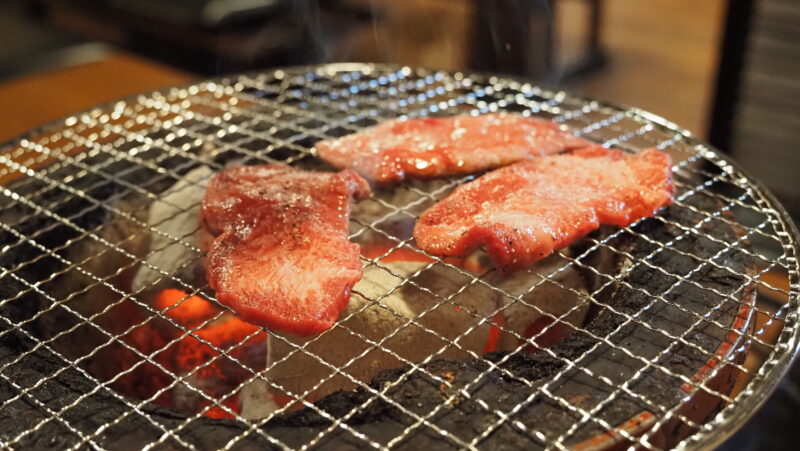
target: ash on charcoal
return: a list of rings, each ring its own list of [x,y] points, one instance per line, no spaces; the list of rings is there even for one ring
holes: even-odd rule
[[[345,424],[379,443],[388,443],[417,421],[416,416],[431,415],[429,422],[467,442],[498,421],[498,416],[483,406],[508,412],[525,401],[513,417],[531,431],[541,431],[551,440],[575,424],[576,415],[542,393],[528,400],[529,395],[560,372],[566,371],[548,391],[589,411],[616,388],[585,377],[579,370],[567,369],[563,359],[574,360],[595,374],[629,374],[644,363],[600,342],[592,336],[606,337],[626,320],[626,315],[679,336],[687,329],[686,316],[646,293],[663,293],[675,284],[673,277],[639,265],[623,279],[639,291],[617,283],[604,290],[598,304],[594,304],[586,330],[573,332],[546,352],[510,354],[501,350],[479,359],[460,357],[428,362],[413,372],[406,364],[366,378],[369,387],[335,391],[316,402],[315,407],[339,419],[350,414]],[[30,387],[47,378],[43,386],[0,409],[0,440],[7,441],[40,423],[47,416],[37,402],[57,411],[83,393],[96,392],[65,412],[70,425],[89,435],[108,420],[125,417],[95,440],[101,446],[111,447],[120,443],[139,448],[181,425],[187,417],[172,410],[147,403],[140,411],[159,426],[129,408],[136,401],[105,388],[96,390],[100,380],[75,370],[65,359],[41,347],[2,373],[20,387]],[[64,269],[65,265],[35,247],[19,243],[18,237],[7,231],[0,235],[1,245],[16,245],[17,252],[0,253],[2,267],[11,268],[38,257],[37,264],[27,265],[15,273],[21,280],[4,275],[0,288],[2,299],[15,299],[0,306],[4,318],[29,318],[51,304],[27,285]],[[631,391],[647,395],[645,400],[622,393],[598,413],[598,417],[615,426],[640,412],[652,409],[651,402],[667,407],[677,405],[685,396],[679,379],[659,369],[647,369],[645,375],[630,386]],[[720,255],[715,262],[730,272],[709,266],[699,267],[694,259],[657,257],[652,262],[672,274],[692,274],[693,281],[743,299],[748,295],[745,278],[737,275],[750,271],[743,254],[732,249]],[[260,429],[288,446],[303,446],[331,422],[312,408],[278,415]],[[683,284],[666,298],[699,314],[712,310],[715,320],[727,325],[736,316],[738,306],[691,284]],[[190,422],[177,436],[189,443],[202,443],[204,447],[219,447],[248,430],[243,423],[201,417]],[[79,235],[74,229],[22,207],[15,217],[30,216],[14,228],[24,235],[40,233],[36,241],[53,250]],[[654,355],[656,349],[671,345],[666,336],[636,324],[608,337],[619,347],[637,355]],[[79,436],[53,418],[17,442],[20,447],[69,447],[79,442]],[[679,342],[660,364],[676,374],[692,376],[708,361],[708,353]],[[478,444],[487,448],[540,448],[545,444],[505,422]],[[53,209],[56,214],[73,217],[76,225],[89,229],[104,226],[109,218],[95,205],[85,199],[67,204],[70,210]],[[411,449],[427,446],[459,448],[457,444],[425,426],[412,430],[398,446]],[[0,338],[0,366],[33,349],[34,342],[17,329]],[[635,228],[659,244],[673,241],[682,231],[653,218]],[[717,327],[704,322],[695,328],[696,335],[688,341],[713,352],[725,337]],[[624,233],[609,243],[639,259],[653,251],[656,246]],[[340,426],[319,441],[321,448],[354,448],[364,444]],[[714,251],[707,240],[690,233],[675,244],[702,256]],[[670,207],[662,215],[681,224],[696,224],[701,218],[685,208]],[[572,434],[567,446],[605,431],[597,422],[589,421]],[[726,242],[736,241],[738,232],[723,222],[710,222],[714,236]],[[251,431],[237,445],[270,449],[273,445],[261,435]],[[601,257],[607,268],[600,271],[613,274],[630,261]],[[0,399],[10,399],[20,392],[5,379],[0,384]],[[702,211],[717,211],[716,200],[697,198],[691,203]],[[101,200],[112,196],[118,191],[105,187],[91,192]],[[48,201],[58,206],[62,192],[53,191]],[[102,183],[101,178],[81,180],[83,184]],[[372,392],[385,390],[386,399],[376,398]],[[593,275],[592,286],[606,281]],[[44,336],[41,331],[29,326],[30,333]],[[174,439],[167,439],[168,446],[180,446]],[[261,387],[249,387],[258,398]]]
[[[655,327],[661,327],[678,335],[676,311],[643,292],[616,285],[604,298],[605,308],[581,331],[575,332],[550,349],[558,358],[542,352],[533,354],[496,352],[485,357],[507,372],[492,370],[468,390],[470,395],[440,411],[430,421],[441,428],[458,434],[459,438],[468,441],[482,432],[484,427],[497,421],[497,416],[478,405],[478,399],[507,412],[527,398],[531,390],[544,383],[566,367],[564,360],[577,361],[594,374],[607,374],[639,368],[645,363],[636,359],[621,359],[619,351],[602,343],[590,354],[580,357],[599,342],[589,334],[607,338],[630,314]],[[413,417],[400,411],[398,405],[420,415],[433,411],[443,400],[440,384],[424,374],[447,372],[453,375],[455,390],[472,382],[486,370],[486,363],[480,360],[431,362],[415,372],[409,366],[384,372],[369,383],[375,389],[394,383],[387,395],[391,401],[378,400],[371,403],[369,408],[352,416],[347,423],[364,432],[370,423],[371,438],[381,443],[393,439],[393,435],[382,435],[380,425],[385,425],[391,431],[403,424],[414,423]],[[610,424],[620,424],[640,412],[652,410],[650,403],[666,406],[676,405],[686,395],[680,388],[682,381],[659,369],[652,369],[629,388],[635,393],[643,393],[647,401],[621,393],[615,401],[601,410],[597,416]],[[555,407],[553,399],[539,394],[513,417],[531,430],[545,431],[548,438],[555,438],[573,425],[576,419],[567,409]],[[553,391],[560,397],[580,404],[583,409],[590,410],[614,389],[595,380],[589,385],[579,370],[570,370]],[[669,347],[668,336],[639,325],[634,332],[622,330],[612,337],[617,346],[629,349],[636,355]],[[335,393],[319,401],[317,407],[337,416],[356,410],[373,396],[360,387],[353,391]],[[667,359],[660,364],[679,374],[692,375],[704,365],[710,355],[681,343],[672,350],[681,360]],[[737,314],[738,304],[723,302],[702,288],[689,286],[679,293],[681,297],[706,306],[706,310],[722,309],[721,322],[730,321]],[[543,446],[532,437],[520,433],[506,424],[487,437],[480,445],[491,448]],[[699,269],[699,279],[723,291],[745,287],[739,296],[745,299],[752,287],[746,287],[744,277],[732,277],[730,273],[722,274],[711,265]],[[656,293],[662,293],[676,283],[671,276],[638,266],[625,279],[634,286],[644,281]],[[287,415],[266,426],[323,425],[328,422],[310,409]],[[656,241],[667,242],[681,234],[680,230],[655,220],[645,222],[643,230]],[[685,274],[698,270],[698,264],[690,259],[665,259],[656,263],[672,274]],[[742,253],[729,252],[717,260],[720,265],[739,273],[751,272]],[[706,322],[697,328],[707,336],[704,348],[713,351],[726,336],[714,326]],[[621,238],[615,245],[639,259],[653,251],[654,247]],[[452,443],[420,433],[410,435],[403,445],[409,448],[432,445],[435,439],[438,447]],[[605,431],[599,423],[590,421],[573,434],[568,443],[575,443]],[[716,237],[729,241],[736,240],[737,230],[714,223]],[[663,216],[668,218],[692,221],[687,210],[669,207]],[[697,235],[684,236],[682,245],[691,249],[704,245]],[[709,211],[717,206],[710,198],[701,206]],[[641,308],[654,303],[648,311]],[[670,438],[679,441],[679,434]]]
[[[586,279],[576,268],[568,267],[560,254],[536,264],[530,271],[521,271],[509,276],[497,274],[476,255],[458,264],[470,270],[463,270],[442,264],[398,244],[402,240],[411,239],[414,223],[413,214],[419,214],[430,202],[423,192],[446,192],[447,182],[440,180],[414,181],[408,186],[377,192],[373,197],[353,206],[351,230],[366,257],[377,260],[377,264],[368,264],[338,324],[330,330],[311,337],[299,337],[284,333],[275,333],[270,341],[268,361],[274,364],[266,376],[278,386],[271,390],[277,395],[316,400],[337,390],[352,390],[360,383],[366,383],[381,370],[434,359],[456,360],[479,356],[491,350],[518,348],[532,332],[529,328],[548,315],[566,315],[562,322],[582,326],[589,304],[580,300],[587,291]],[[490,341],[491,328],[495,320],[503,323],[506,332],[494,331],[497,336]],[[550,276],[554,282],[543,282],[543,276]],[[499,309],[503,318],[492,318]]]
[[[147,256],[132,281],[131,290],[146,297],[166,288],[174,287],[177,283],[163,274],[167,274],[193,287],[202,287],[205,283],[204,267],[200,262],[197,249],[204,249],[211,238],[204,233],[198,222],[200,206],[205,190],[205,185],[212,175],[212,171],[208,167],[202,166],[191,171],[150,204],[147,223],[151,229]]]

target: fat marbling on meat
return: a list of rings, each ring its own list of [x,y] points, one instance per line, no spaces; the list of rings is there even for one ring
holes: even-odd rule
[[[621,151],[595,146],[570,153],[521,162],[493,171],[457,188],[446,198],[423,213],[415,226],[414,237],[420,248],[434,255],[447,256],[464,256],[482,244],[499,270],[507,272],[525,267],[572,243],[603,224],[625,226],[640,218],[653,215],[658,209],[671,203],[671,196],[674,190],[671,174],[671,161],[668,155],[653,148],[634,155],[626,155]]]
[[[506,165],[518,161],[587,146],[592,144],[567,132],[553,122],[512,114],[499,113],[477,116],[459,116],[443,118],[403,119],[392,120],[358,133],[320,142],[316,146],[319,156],[334,167],[351,169],[378,185],[390,185],[403,181],[406,177],[421,178],[433,178],[474,172]]]
[[[201,223],[215,238],[209,249],[206,263],[208,280],[219,302],[230,307],[243,319],[272,329],[303,335],[320,332],[331,327],[347,304],[352,286],[361,278],[362,272],[358,246],[348,241],[349,200],[369,195],[369,186],[360,176],[348,170],[332,173],[300,171],[285,165],[261,165],[231,168],[216,174],[207,187],[201,210]]]

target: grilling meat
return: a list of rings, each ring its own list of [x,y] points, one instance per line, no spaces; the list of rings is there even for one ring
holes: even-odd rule
[[[376,126],[366,131],[318,143],[316,147],[320,157],[337,168],[348,168],[356,171],[367,179],[381,185],[388,185],[400,182],[407,177],[430,178],[469,173],[505,165],[528,158],[541,156],[590,145],[589,142],[562,130],[555,123],[511,114],[489,114],[475,117],[469,116],[400,120],[393,120]]]
[[[349,198],[360,198],[369,195],[368,184],[354,172],[325,173],[299,171],[284,165],[264,165],[232,168],[217,174],[209,183],[201,209],[201,220],[206,229],[215,236],[207,257],[207,278],[219,302],[230,307],[245,320],[276,330],[302,335],[315,333],[328,329],[346,306],[351,287],[362,277],[358,246],[348,241]]]
[[[415,227],[414,236],[418,245],[429,253],[446,256],[463,256],[483,244],[496,266],[506,272],[522,268],[575,241],[603,224],[626,226],[637,219],[653,215],[656,210],[671,203],[673,189],[670,158],[665,153],[652,149],[626,156],[620,151],[596,146],[571,153],[522,162],[496,170],[458,188],[445,199],[423,213]]]
[[[340,318],[340,326],[310,340],[302,337],[275,337],[282,334],[273,334],[268,347],[270,368],[265,375],[276,385],[271,388],[272,393],[283,395],[283,390],[304,396],[307,400],[316,400],[336,390],[351,390],[357,387],[357,381],[366,384],[381,370],[399,367],[408,362],[421,362],[435,353],[437,359],[463,359],[500,349],[513,350],[522,343],[517,337],[525,335],[529,328],[545,317],[543,312],[559,317],[572,309],[572,313],[565,318],[565,323],[581,325],[587,313],[588,303],[581,300],[589,287],[576,268],[564,268],[564,259],[557,257],[540,262],[534,267],[543,274],[553,274],[552,279],[574,291],[564,289],[552,283],[541,283],[541,277],[521,271],[507,277],[492,272],[482,278],[492,286],[470,282],[470,277],[451,267],[404,259],[418,257],[407,253],[365,268],[363,277],[353,288],[354,293]],[[503,323],[505,332],[493,327],[491,321],[479,322],[479,318],[492,318]],[[345,374],[331,375],[331,366],[342,368],[346,366]],[[520,302],[494,288],[523,298]],[[295,351],[301,345],[309,354]],[[379,343],[381,348],[373,348],[372,343]],[[535,290],[529,291],[535,284],[541,284]]]

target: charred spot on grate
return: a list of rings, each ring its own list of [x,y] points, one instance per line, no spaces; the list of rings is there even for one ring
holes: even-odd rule
[[[0,401],[0,444],[13,447],[158,446],[197,448],[254,446],[274,448],[324,447],[603,448],[626,442],[652,449],[707,442],[714,427],[730,427],[767,392],[790,359],[789,343],[796,339],[796,236],[777,203],[729,163],[673,127],[636,112],[575,98],[510,79],[377,66],[347,67],[323,66],[227,78],[131,99],[51,125],[43,135],[13,143],[4,153],[5,172],[19,177],[2,185],[0,226]],[[675,160],[676,202],[653,217],[621,229],[606,228],[529,269],[508,277],[496,274],[480,253],[459,261],[434,259],[415,248],[410,229],[423,210],[472,177],[410,182],[391,190],[379,190],[352,209],[351,239],[361,246],[365,272],[340,320],[331,330],[309,339],[262,331],[215,304],[202,269],[204,237],[197,228],[197,206],[209,177],[224,166],[282,161],[310,170],[327,168],[312,156],[317,141],[352,133],[390,118],[473,114],[497,109],[559,120],[583,136],[633,151],[652,145],[665,149]],[[788,303],[772,307],[754,298],[755,288],[787,293]],[[772,269],[790,274],[789,291],[772,286],[760,277]],[[751,363],[752,349],[766,350],[767,361]],[[782,333],[765,334],[775,324]]]

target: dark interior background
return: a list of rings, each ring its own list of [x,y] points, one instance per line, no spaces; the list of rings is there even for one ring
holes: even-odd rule
[[[641,2],[621,0],[279,0],[4,0],[0,5],[0,142],[42,123],[125,95],[220,74],[288,65],[344,61],[387,62],[455,70],[476,70],[518,75],[588,95],[649,110],[679,124],[735,158],[774,191],[795,217],[800,216],[800,65],[800,3],[795,0],[653,0]],[[764,408],[723,449],[795,449],[800,438],[800,371],[796,366]]]

